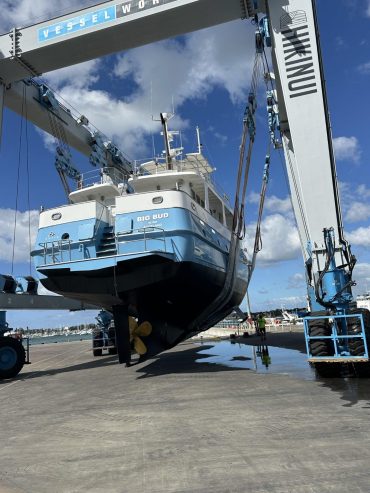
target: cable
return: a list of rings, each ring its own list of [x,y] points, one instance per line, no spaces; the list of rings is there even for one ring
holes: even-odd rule
[[[32,271],[32,263],[31,252],[32,248],[31,241],[31,212],[30,189],[30,181],[29,158],[29,147],[28,124],[28,117],[27,94],[27,87],[28,86],[24,85],[25,110],[25,126],[26,148],[26,166],[27,188],[27,196],[28,218],[28,230],[29,252],[29,274],[31,277]]]
[[[25,106],[25,92],[23,89],[23,95],[21,111],[20,133],[19,138],[18,161],[18,163],[16,189],[15,216],[14,219],[13,240],[12,251],[11,274],[13,275],[14,271],[15,249],[17,222],[18,205],[19,197],[20,170],[21,164],[22,141],[23,133],[24,110]]]

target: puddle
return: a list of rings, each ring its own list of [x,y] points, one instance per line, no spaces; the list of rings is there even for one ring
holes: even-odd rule
[[[199,349],[196,363],[220,365],[225,367],[242,369],[260,374],[280,374],[305,380],[316,380],[332,391],[340,394],[346,408],[360,403],[363,408],[370,409],[370,383],[368,378],[363,379],[350,377],[328,378],[321,378],[317,376],[314,370],[307,361],[306,355],[296,350],[267,346],[254,346],[229,340],[219,341],[203,341],[197,344]]]
[[[263,374],[283,374],[307,380],[316,380],[315,372],[310,366],[307,361],[306,355],[296,350],[273,347],[265,345],[258,346],[254,346],[226,340],[221,342],[208,341],[204,341],[200,344],[208,347],[199,351],[200,358],[196,360],[196,363],[205,363],[225,366],[231,368],[235,368],[248,370]]]

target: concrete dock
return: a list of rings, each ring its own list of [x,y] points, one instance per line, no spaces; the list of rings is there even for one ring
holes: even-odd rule
[[[304,347],[302,333],[268,334],[272,357],[271,366],[264,372],[253,369],[253,345],[260,345],[256,337],[238,341],[231,349],[231,341],[224,341],[224,346],[233,350],[233,356],[218,357],[220,347],[214,342],[187,342],[151,360],[126,368],[117,364],[115,355],[93,359],[89,341],[31,347],[32,365],[25,367],[17,379],[0,382],[0,493],[176,493],[357,493],[370,491],[370,380],[353,379],[319,380],[307,366],[300,373],[290,361],[300,361]],[[274,371],[274,350],[280,356],[278,370]],[[239,363],[247,367],[228,366],[227,357],[233,365]]]

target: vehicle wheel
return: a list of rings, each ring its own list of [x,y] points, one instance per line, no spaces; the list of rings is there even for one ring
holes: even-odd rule
[[[94,334],[93,335],[93,353],[94,357],[102,356],[102,349],[101,349],[103,345],[103,335],[101,331]]]
[[[309,345],[311,354],[313,357],[326,356],[332,356],[334,353],[334,348],[333,341],[328,339],[316,339],[310,341]],[[315,320],[309,320],[309,335],[314,337],[325,336],[331,336],[331,330],[328,319],[319,319]],[[315,316],[326,316],[328,312],[316,312],[312,314]]]
[[[4,379],[11,378],[15,377],[21,370],[25,363],[25,350],[22,344],[19,340],[14,339],[10,337],[0,337],[0,379]]]
[[[309,342],[309,344],[312,357],[317,357],[334,356],[334,344],[332,340],[328,339],[316,339]],[[318,375],[325,378],[331,378],[339,376],[341,372],[341,364],[333,363],[317,362],[312,365],[315,369]],[[309,320],[309,335],[314,337],[325,336],[331,336],[331,328],[328,319]],[[311,315],[315,316],[324,316],[329,314],[324,311],[322,312],[316,312]]]
[[[108,331],[109,345],[114,345],[114,347],[116,343],[116,339],[115,328],[114,327],[110,327]],[[108,354],[111,355],[116,355],[117,353],[117,348],[115,347],[113,348],[109,348],[108,350]]]
[[[360,356],[364,355],[365,351],[364,340],[356,338],[354,339],[348,339],[348,347],[351,355],[356,356]],[[365,333],[368,342],[369,341],[370,329],[370,312],[366,309],[361,308],[357,309],[353,309],[349,311],[349,314],[362,314],[364,323]],[[359,318],[347,318],[347,329],[349,335],[354,334],[361,334],[361,324]]]

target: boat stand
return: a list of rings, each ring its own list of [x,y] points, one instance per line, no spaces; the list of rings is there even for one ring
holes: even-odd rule
[[[116,334],[116,344],[119,362],[121,364],[125,363],[129,367],[131,363],[131,356],[130,335],[129,326],[128,307],[123,305],[117,305],[113,306],[113,310],[114,322]]]

